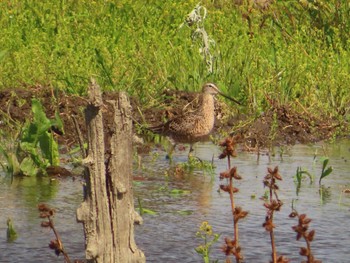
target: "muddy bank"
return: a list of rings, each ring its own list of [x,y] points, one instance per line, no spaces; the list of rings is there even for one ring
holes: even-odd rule
[[[214,133],[226,133],[239,134],[247,150],[254,150],[258,148],[284,144],[307,143],[328,139],[341,132],[346,133],[349,128],[348,123],[343,123],[339,121],[314,115],[301,107],[297,110],[289,105],[281,105],[269,100],[269,109],[255,117],[244,114],[244,108],[226,104],[226,102],[219,100],[216,106],[217,119]],[[18,127],[31,118],[31,99],[35,97],[41,100],[49,118],[53,118],[57,109],[64,124],[64,135],[58,136],[59,142],[69,146],[77,144],[77,135],[73,124],[72,115],[77,119],[82,135],[86,134],[84,111],[88,101],[83,97],[66,94],[61,91],[54,90],[39,86],[4,90],[0,91],[0,129],[8,131]],[[185,106],[196,99],[196,94],[187,92],[166,90],[163,95],[163,100],[153,108],[143,108],[137,98],[131,98],[135,131],[141,131],[140,126],[153,126],[161,123],[166,119],[172,118],[180,114]],[[110,129],[111,117],[109,111],[104,111],[104,124]],[[116,98],[116,92],[108,92],[103,94],[104,100],[111,100]]]

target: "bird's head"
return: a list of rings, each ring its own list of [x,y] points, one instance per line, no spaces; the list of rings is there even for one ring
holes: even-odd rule
[[[212,83],[207,83],[203,85],[202,89],[202,93],[207,94],[213,95],[214,96],[218,94],[240,105],[241,105],[241,103],[235,99],[228,96],[221,92],[220,91],[216,85]]]
[[[202,89],[202,93],[210,94],[213,95],[220,94],[220,92],[218,88],[215,84],[211,83],[207,83],[203,85]]]

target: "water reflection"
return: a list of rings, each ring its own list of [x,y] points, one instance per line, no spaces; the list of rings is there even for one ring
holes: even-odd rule
[[[10,180],[2,178],[0,185],[0,205],[1,209],[0,224],[0,231],[2,237],[0,240],[0,262],[64,262],[62,257],[57,258],[52,250],[48,248],[49,241],[55,237],[49,229],[39,227],[41,222],[37,208],[38,203],[46,202],[56,209],[57,213],[54,219],[57,229],[62,236],[63,242],[72,258],[82,258],[84,255],[84,246],[82,226],[76,223],[75,216],[75,211],[78,204],[82,198],[82,187],[79,181],[74,182],[70,179],[60,180],[51,180],[46,177],[27,177],[20,179],[15,179],[11,185]],[[6,222],[8,218],[12,218],[18,237],[13,243],[6,243]]]
[[[269,235],[262,226],[266,212],[259,197],[265,193],[262,183],[267,167],[279,166],[283,181],[279,182],[280,189],[279,196],[284,203],[281,212],[276,213],[276,243],[278,252],[285,255],[294,262],[300,262],[299,247],[304,246],[303,242],[295,240],[295,233],[290,228],[298,222],[288,217],[291,210],[292,203],[299,213],[306,213],[312,220],[310,227],[316,230],[315,240],[312,245],[315,256],[325,262],[347,262],[350,239],[348,238],[350,195],[341,191],[350,187],[349,169],[350,155],[350,141],[345,141],[340,143],[325,146],[320,144],[308,146],[299,145],[285,151],[282,159],[279,154],[269,158],[266,154],[261,156],[258,163],[256,155],[242,152],[233,161],[243,179],[235,185],[241,190],[235,196],[237,204],[249,211],[249,215],[239,224],[241,243],[246,262],[269,262],[270,255]],[[224,236],[232,237],[232,218],[228,194],[218,192],[219,184],[218,173],[227,169],[227,161],[215,159],[216,168],[214,177],[197,170],[192,173],[179,175],[174,172],[174,164],[187,161],[187,152],[175,152],[173,166],[169,166],[169,161],[165,158],[166,152],[159,151],[155,154],[143,156],[142,161],[143,169],[138,169],[136,163],[134,173],[135,181],[134,188],[135,198],[141,198],[143,207],[156,211],[156,215],[144,214],[144,225],[135,227],[137,244],[145,252],[148,262],[201,262],[201,259],[193,249],[203,241],[196,239],[195,234],[202,221],[207,220],[213,227],[213,231],[222,235],[219,241],[212,249],[212,259],[225,260],[221,250]],[[82,182],[66,179],[51,181],[46,178],[17,180],[12,186],[3,180],[0,184],[0,205],[1,209],[0,228],[3,238],[0,239],[0,262],[63,262],[63,257],[57,258],[52,251],[47,248],[49,242],[54,236],[50,231],[40,228],[40,221],[36,207],[37,203],[45,202],[56,209],[55,223],[67,250],[72,259],[84,258],[84,244],[82,226],[76,223],[75,211],[82,201]],[[211,161],[213,154],[218,157],[220,149],[210,143],[202,143],[195,146],[195,153],[200,159]],[[298,166],[315,175],[315,183],[310,185],[308,181],[302,183],[297,196],[294,178]],[[318,180],[322,168],[321,157],[327,155],[330,159],[330,164],[334,169],[333,173],[322,180],[322,195],[319,193]],[[6,221],[8,217],[12,218],[19,237],[14,243],[6,243]],[[172,194],[173,189],[186,190],[185,194]]]

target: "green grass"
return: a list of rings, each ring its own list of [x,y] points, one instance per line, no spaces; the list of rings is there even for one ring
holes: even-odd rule
[[[65,90],[70,93],[85,94],[91,75],[106,90],[127,90],[130,95],[139,97],[146,106],[160,101],[160,94],[164,87],[191,91],[198,90],[204,81],[215,81],[223,91],[246,102],[248,109],[259,112],[267,107],[266,95],[282,103],[292,103],[297,99],[307,109],[334,115],[342,110],[349,111],[350,91],[349,56],[350,4],[344,0],[317,1],[308,0],[275,1],[268,10],[251,9],[247,4],[238,6],[226,1],[201,1],[208,12],[204,24],[206,31],[216,44],[211,51],[214,57],[213,73],[209,73],[199,52],[200,42],[193,42],[191,36],[193,28],[181,25],[198,1],[110,1],[65,0],[56,1],[15,0],[0,1],[0,88],[39,84]]]

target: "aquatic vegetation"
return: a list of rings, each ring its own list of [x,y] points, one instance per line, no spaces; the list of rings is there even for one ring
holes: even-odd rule
[[[12,242],[17,239],[18,236],[13,224],[13,223],[11,218],[8,218],[7,221],[7,240],[8,242]]]
[[[308,176],[310,180],[310,185],[313,181],[313,177],[312,174],[308,172],[309,171],[303,169],[299,166],[298,165],[296,172],[295,176],[294,176],[296,184],[296,195],[300,194],[299,193],[302,182],[304,175],[306,175]]]
[[[217,242],[220,237],[220,235],[213,232],[212,227],[207,221],[205,221],[200,225],[199,230],[196,234],[196,238],[197,237],[201,238],[204,242],[205,243],[195,248],[195,250],[198,254],[202,256],[204,263],[213,263],[218,262],[218,260],[214,261],[210,259],[210,253],[212,245]]]
[[[268,167],[268,174],[264,178],[263,182],[265,187],[269,188],[269,199],[263,204],[267,210],[267,214],[265,218],[265,222],[263,224],[263,228],[270,233],[270,237],[272,253],[272,263],[286,263],[290,261],[284,256],[278,255],[275,242],[274,230],[275,226],[274,221],[274,213],[281,210],[283,203],[278,197],[277,191],[279,188],[275,180],[283,180],[280,174],[277,166],[273,169]]]
[[[21,175],[34,176],[40,174],[46,174],[46,168],[50,166],[59,166],[59,156],[58,145],[54,137],[54,133],[62,133],[63,125],[58,113],[56,111],[55,119],[48,119],[39,100],[35,99],[32,99],[32,107],[33,119],[30,123],[29,119],[22,128],[20,133],[13,143],[12,147],[4,147],[0,145],[0,153],[6,158],[6,164],[2,163],[1,164],[6,173],[11,176]]]
[[[190,210],[180,210],[176,211],[177,214],[185,216],[190,215],[192,215],[194,211]]]
[[[332,166],[328,166],[329,158],[325,158],[323,161],[321,175],[319,179],[319,184],[321,187],[321,183],[322,179],[326,177],[332,173],[333,169],[333,167]]]
[[[296,210],[293,210],[291,214],[289,216],[292,218],[297,218],[298,220],[298,225],[292,227],[293,230],[297,233],[296,240],[300,240],[302,238],[304,239],[306,243],[306,247],[301,247],[299,252],[301,256],[305,256],[308,260],[302,262],[309,263],[319,263],[323,262],[320,260],[316,260],[312,252],[311,247],[311,243],[314,239],[315,234],[315,230],[309,230],[309,225],[311,221],[312,220],[305,215],[307,214],[301,214],[299,215]]]
[[[196,169],[198,169],[209,174],[210,175],[214,175],[214,165],[212,161],[211,162],[199,159],[199,158],[190,155],[187,161],[187,162],[177,164],[178,169],[183,170],[188,172],[192,172]]]
[[[190,190],[176,189],[171,189],[169,193],[173,196],[186,195],[191,193],[191,191]]]
[[[333,172],[333,168],[332,166],[328,166],[329,160],[329,158],[322,158],[322,167],[321,174],[319,180],[320,194],[322,198],[323,199],[327,197],[327,189],[321,185],[321,183],[322,179],[328,176]],[[298,165],[294,178],[296,185],[296,194],[298,195],[305,175],[310,179],[310,183],[311,185],[314,181],[315,176],[305,169],[303,169],[299,166]],[[316,162],[316,155],[314,155],[314,159],[313,164],[314,166]],[[322,196],[324,192],[325,196]]]
[[[154,211],[150,209],[144,208],[142,204],[141,198],[139,197],[137,198],[138,204],[138,208],[137,208],[140,214],[140,216],[144,215],[145,214],[155,215],[158,214]]]
[[[320,200],[321,204],[324,204],[330,201],[331,200],[331,196],[332,192],[330,187],[326,187],[325,185],[321,185],[319,188],[319,192]]]
[[[234,198],[234,193],[238,193],[239,189],[233,186],[233,179],[239,180],[243,178],[237,173],[237,167],[231,167],[231,157],[235,157],[237,155],[236,153],[235,146],[237,137],[227,137],[219,146],[224,147],[222,152],[219,157],[221,159],[227,158],[228,164],[228,170],[220,173],[220,180],[226,179],[229,182],[225,185],[220,185],[220,189],[225,192],[229,193],[231,205],[232,214],[233,218],[234,238],[232,239],[225,237],[225,243],[222,249],[226,256],[226,262],[231,262],[230,258],[231,254],[235,259],[237,263],[242,262],[243,256],[241,252],[241,248],[239,244],[238,225],[239,221],[247,216],[248,212],[243,210],[240,206],[236,206]]]

